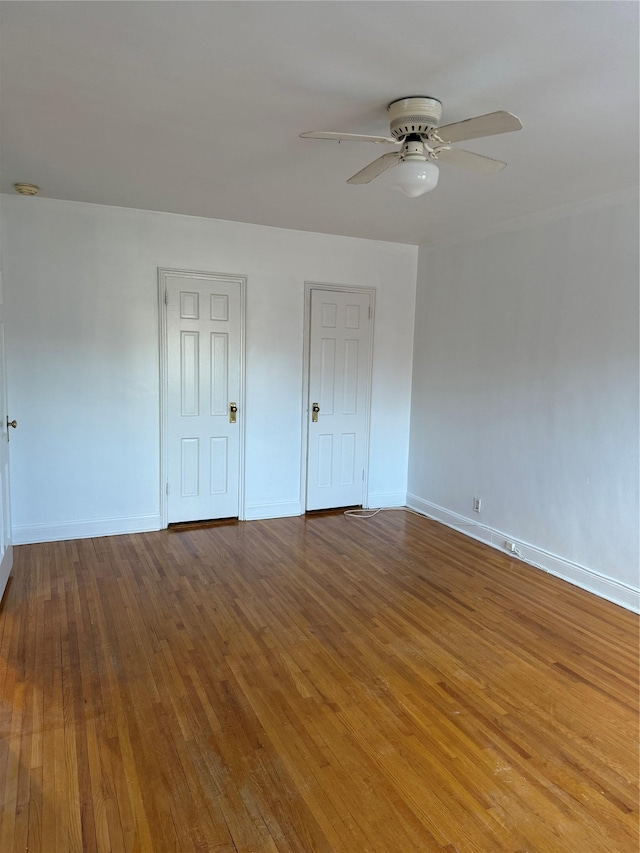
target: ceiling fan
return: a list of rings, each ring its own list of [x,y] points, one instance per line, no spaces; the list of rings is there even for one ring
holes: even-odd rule
[[[515,115],[506,111],[498,111],[440,127],[442,105],[439,100],[426,96],[412,96],[392,101],[388,107],[390,118],[390,136],[374,136],[345,133],[312,131],[299,134],[303,138],[325,139],[337,141],[369,142],[399,146],[396,150],[384,154],[348,179],[348,184],[367,184],[392,166],[402,165],[397,174],[396,186],[408,196],[415,197],[435,188],[440,174],[436,162],[444,162],[482,174],[493,174],[505,167],[506,163],[451,146],[455,142],[520,130],[523,124]]]

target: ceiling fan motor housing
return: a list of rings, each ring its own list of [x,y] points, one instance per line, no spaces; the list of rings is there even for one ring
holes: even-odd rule
[[[390,131],[392,136],[401,141],[411,134],[426,135],[434,128],[439,126],[442,112],[442,103],[437,99],[425,96],[419,96],[400,99],[392,102],[388,107],[390,118]]]

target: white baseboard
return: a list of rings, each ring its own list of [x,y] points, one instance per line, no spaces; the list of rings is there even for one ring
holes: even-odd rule
[[[14,525],[12,529],[13,544],[17,545],[116,535],[153,531],[162,529],[161,515],[157,515],[138,516],[119,518],[109,518],[71,522],[35,525]]]
[[[520,552],[521,560],[634,612],[640,612],[640,590],[581,565],[567,560],[505,533],[486,526],[411,494],[393,493],[371,493],[369,497],[369,508],[405,506],[505,553],[504,540],[512,541]],[[13,544],[17,545],[153,531],[163,529],[160,514],[121,518],[112,518],[39,525],[15,525],[12,529]],[[297,516],[304,514],[300,501],[245,506],[245,520],[253,520]]]
[[[253,520],[260,520],[272,518],[277,518],[303,515],[304,511],[299,500],[294,502],[283,502],[271,503],[263,505],[245,505],[245,509],[244,520],[248,521]]]
[[[545,571],[570,583],[634,612],[640,612],[640,590],[629,585],[608,577],[596,571],[548,552],[541,548],[519,540],[511,535],[477,523],[473,520],[408,493],[406,505],[417,512],[442,523],[470,537],[485,543],[504,553],[510,553],[503,547],[506,540],[513,543],[520,553],[518,558],[532,566]]]
[[[402,507],[406,506],[407,496],[406,492],[398,493],[382,493],[370,492],[368,495],[367,509],[375,509],[383,507],[389,508],[396,507]]]
[[[0,601],[1,601],[9,579],[13,563],[13,552],[11,543],[8,543],[5,550],[4,556],[0,565]]]
[[[301,502],[291,502],[271,503],[263,505],[246,505],[244,520],[262,520],[272,518],[289,517],[303,515],[305,510]],[[366,508],[391,507],[402,507],[406,505],[406,493],[369,493]]]

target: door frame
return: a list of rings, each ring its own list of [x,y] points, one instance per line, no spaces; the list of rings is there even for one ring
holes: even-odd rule
[[[301,482],[300,489],[302,514],[305,514],[307,501],[309,416],[310,407],[309,388],[311,333],[311,294],[313,290],[332,291],[361,294],[369,293],[371,310],[369,347],[367,354],[366,376],[367,380],[365,405],[365,419],[364,476],[362,490],[362,508],[368,508],[369,453],[370,447],[371,407],[373,367],[374,329],[375,318],[376,288],[314,281],[305,281],[304,286],[303,366],[301,450]]]
[[[0,524],[0,543],[2,547],[0,554],[0,604],[6,589],[13,566],[13,540],[11,510],[10,480],[9,437],[8,412],[8,395],[5,348],[4,323],[4,302],[2,269],[0,267],[0,370],[2,374],[0,378],[0,389],[2,393],[0,400],[0,442],[2,442],[2,452],[0,456]]]
[[[160,393],[160,467],[159,498],[162,529],[168,528],[168,496],[167,492],[168,476],[168,339],[167,306],[165,298],[168,278],[173,277],[189,278],[197,280],[236,282],[240,289],[240,340],[239,344],[240,358],[239,372],[240,386],[238,406],[240,415],[239,422],[238,518],[245,521],[244,491],[245,479],[245,442],[246,422],[245,389],[246,356],[245,351],[246,297],[247,277],[243,275],[158,267],[159,365]]]

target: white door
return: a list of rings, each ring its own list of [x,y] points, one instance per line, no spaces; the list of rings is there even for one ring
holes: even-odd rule
[[[201,274],[165,271],[160,271],[166,294],[166,314],[167,392],[166,397],[167,523],[238,517],[240,476],[242,404],[242,348],[243,280]]]
[[[0,599],[4,592],[12,566],[13,555],[11,540],[11,526],[9,480],[9,432],[12,428],[8,426],[4,340],[3,303],[2,296],[2,280],[0,276]]]
[[[363,292],[316,289],[312,287],[310,313],[307,482],[306,510],[363,505],[368,438],[368,420],[370,377],[371,313],[371,293]]]

